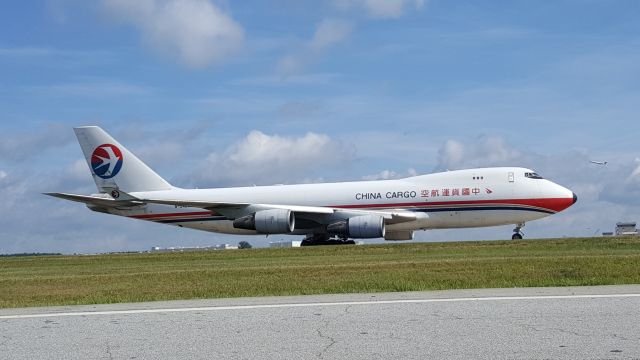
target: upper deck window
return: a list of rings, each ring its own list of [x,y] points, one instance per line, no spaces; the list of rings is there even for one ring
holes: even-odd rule
[[[538,174],[534,172],[526,172],[525,175],[525,177],[533,179],[543,179],[543,177]]]

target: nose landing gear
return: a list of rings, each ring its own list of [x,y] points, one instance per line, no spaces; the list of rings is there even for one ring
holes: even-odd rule
[[[513,233],[512,238],[514,240],[519,240],[523,238],[523,233],[521,232],[521,228],[525,226],[525,223],[518,223],[520,224],[516,224],[516,226],[513,231],[514,231],[514,235]]]

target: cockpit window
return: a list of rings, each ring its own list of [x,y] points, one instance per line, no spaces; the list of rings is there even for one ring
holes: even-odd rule
[[[526,172],[525,175],[525,177],[533,179],[543,179],[543,177],[538,174],[534,172]]]

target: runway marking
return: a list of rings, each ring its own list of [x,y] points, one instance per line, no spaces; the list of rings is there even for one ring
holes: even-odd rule
[[[296,303],[271,304],[253,305],[219,306],[176,308],[143,309],[127,310],[97,311],[70,312],[50,313],[10,315],[1,315],[0,320],[7,319],[44,318],[57,317],[111,315],[141,314],[152,313],[172,313],[206,311],[245,310],[254,309],[293,308],[339,306],[367,305],[404,304],[438,303],[449,302],[472,302],[516,300],[514,301],[529,300],[572,299],[628,298],[633,298],[640,297],[640,294],[595,294],[591,295],[551,295],[527,296],[482,297],[448,298],[426,299],[408,299],[332,302]]]

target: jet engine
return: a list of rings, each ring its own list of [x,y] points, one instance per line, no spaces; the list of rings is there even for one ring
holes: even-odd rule
[[[383,217],[375,215],[364,215],[334,222],[327,226],[327,232],[333,234],[350,238],[379,238],[385,236],[385,226]]]
[[[295,227],[295,218],[294,214],[291,210],[281,209],[271,209],[269,210],[261,210],[249,215],[238,218],[233,221],[234,228],[250,230],[255,230],[259,233],[266,234],[284,234],[292,232]]]

